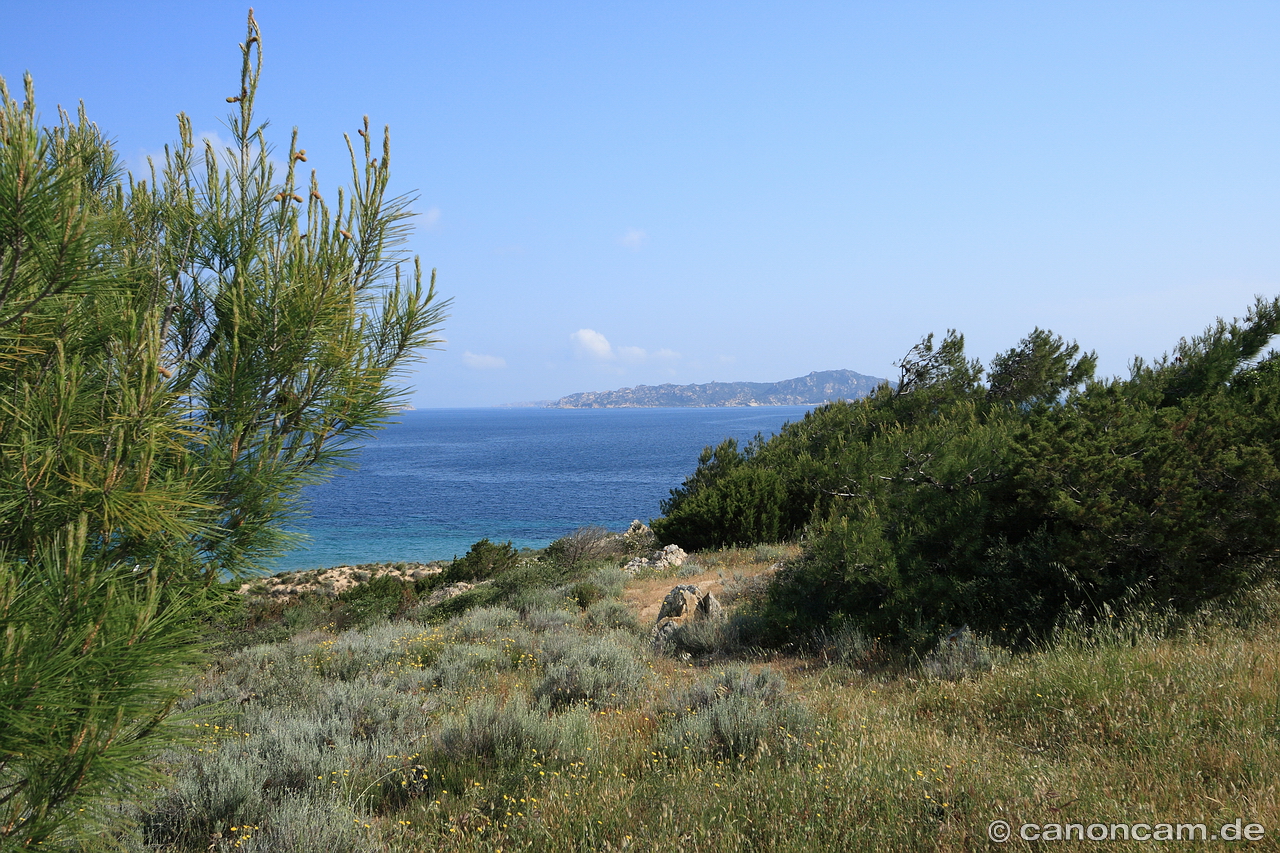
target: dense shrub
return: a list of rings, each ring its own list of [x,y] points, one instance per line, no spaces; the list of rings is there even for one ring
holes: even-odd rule
[[[584,614],[583,623],[588,630],[603,632],[615,630],[624,630],[639,635],[644,629],[632,608],[620,601],[612,599],[605,599],[594,603],[587,608]]]
[[[585,610],[593,604],[605,598],[605,591],[597,584],[592,581],[580,581],[573,584],[567,589],[565,597],[573,601],[580,609]]]
[[[791,533],[794,527],[788,514],[787,491],[780,475],[771,470],[737,464],[705,486],[666,503],[664,517],[653,522],[653,531],[660,541],[675,543],[687,550],[699,550],[731,545],[778,541]]]
[[[264,825],[241,827],[239,833],[230,833],[226,841],[227,849],[243,853],[310,853],[321,850],[331,853],[373,853],[382,849],[374,840],[365,825],[367,818],[336,794],[325,796],[295,796],[286,798],[273,808],[269,822]]]
[[[922,661],[922,670],[931,677],[942,680],[955,681],[989,672],[1003,656],[1002,650],[993,646],[986,638],[976,635],[965,626],[943,637]]]
[[[455,689],[472,681],[477,673],[497,670],[505,661],[505,657],[499,649],[489,645],[472,643],[454,643],[446,646],[429,671],[429,677],[435,685],[450,689]]]
[[[339,629],[361,627],[402,612],[414,603],[416,597],[413,586],[392,575],[386,574],[356,585],[338,594],[338,600],[345,606],[336,609],[333,615]]]
[[[474,608],[486,607],[497,603],[502,597],[502,589],[491,583],[485,583],[440,602],[420,613],[426,620],[434,622],[445,621],[461,615]]]
[[[452,583],[461,581],[473,583],[494,578],[519,564],[520,554],[510,543],[495,544],[485,538],[474,543],[462,558],[455,558],[440,576],[440,583]]]
[[[668,653],[681,653],[701,657],[719,654],[735,655],[751,648],[760,646],[759,638],[761,629],[759,616],[747,610],[732,613],[723,619],[695,619],[682,625],[665,641],[664,650]]]
[[[473,640],[492,637],[496,634],[517,624],[519,620],[519,613],[513,609],[499,606],[477,608],[470,610],[458,620],[455,630],[461,639]]]
[[[529,630],[536,632],[553,632],[572,625],[576,622],[575,615],[562,608],[551,606],[529,606],[522,609],[520,617]]]
[[[1151,366],[1136,360],[1130,378],[1091,382],[1095,357],[1039,328],[991,363],[990,371],[965,357],[963,337],[951,332],[936,346],[930,335],[905,356],[896,388],[887,384],[863,400],[820,407],[770,440],[739,451],[730,442],[704,452],[697,470],[666,504],[655,529],[694,548],[725,541],[764,542],[805,526],[805,551],[779,574],[764,609],[773,643],[793,642],[849,618],[864,632],[926,651],[945,627],[964,624],[1004,645],[1026,644],[1048,636],[1069,613],[1090,619],[1156,606],[1185,612],[1276,577],[1274,555],[1280,542],[1280,441],[1280,355],[1255,361],[1280,326],[1280,301],[1259,300],[1244,322],[1217,324]]]

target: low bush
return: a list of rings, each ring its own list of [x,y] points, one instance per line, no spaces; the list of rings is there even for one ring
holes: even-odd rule
[[[337,793],[326,796],[293,796],[285,798],[272,809],[269,821],[263,825],[239,826],[236,831],[227,830],[215,849],[220,853],[224,850],[239,853],[313,853],[320,850],[329,853],[374,853],[383,849],[365,827],[369,817],[357,811]]]
[[[687,579],[699,576],[706,570],[700,565],[693,562],[687,562],[679,567],[676,573],[676,577],[680,579]]]
[[[687,622],[679,627],[667,640],[664,651],[668,653],[683,653],[699,657],[736,650],[740,645],[735,625],[724,619],[709,620],[701,619]]]
[[[606,566],[595,571],[588,577],[589,581],[599,586],[608,598],[621,598],[627,582],[631,579],[631,574],[616,566]]]
[[[476,673],[497,670],[504,662],[504,656],[500,650],[488,645],[472,643],[457,643],[447,645],[430,669],[430,679],[435,685],[448,689],[455,689],[474,680]]]
[[[558,708],[581,702],[600,707],[613,707],[625,705],[647,685],[650,677],[650,670],[640,659],[641,653],[633,642],[620,639],[626,635],[612,634],[600,637],[571,637],[559,642],[549,642],[544,646],[545,676],[535,687],[534,695]]]
[[[585,610],[591,605],[606,598],[606,592],[597,584],[592,581],[584,580],[570,585],[565,591],[565,598],[573,601],[579,609]]]
[[[354,586],[342,592],[337,597],[342,606],[335,608],[332,617],[337,629],[357,628],[387,619],[408,609],[417,600],[413,586],[392,575],[382,575],[374,579]]]
[[[561,608],[547,607],[533,607],[522,612],[522,621],[529,630],[540,633],[554,632],[575,624],[577,620],[575,615]]]
[[[469,610],[456,621],[455,630],[459,638],[467,640],[475,640],[493,636],[517,624],[519,620],[519,612],[507,607],[495,606],[493,607],[480,607]]]
[[[456,763],[477,763],[507,767],[528,761],[564,761],[582,757],[593,743],[592,731],[587,714],[582,712],[552,715],[548,702],[530,706],[522,696],[501,704],[492,696],[484,696],[468,705],[465,710],[446,722],[435,739],[436,750],[443,758]]]
[[[645,630],[631,607],[615,599],[605,599],[594,603],[586,609],[583,618],[583,626],[591,631],[600,632],[622,630],[638,635]]]
[[[585,563],[617,555],[622,551],[624,545],[617,535],[600,526],[588,526],[576,530],[571,533],[552,542],[545,550],[546,558],[560,566],[572,570]]]
[[[785,682],[767,669],[755,674],[746,669],[730,669],[676,696],[668,719],[657,736],[658,748],[669,757],[699,761],[707,757],[741,761],[754,760],[766,754],[780,763],[799,753],[816,725],[806,708],[786,696]]]
[[[877,640],[855,625],[847,621],[838,623],[832,628],[820,630],[816,637],[817,652],[828,663],[856,669],[860,669],[885,661],[885,651]]]
[[[547,560],[527,560],[495,579],[494,584],[508,600],[513,600],[527,591],[560,587],[579,579],[586,573],[581,566],[574,569],[568,569]]]
[[[460,616],[475,608],[487,607],[496,604],[502,597],[502,591],[492,583],[478,584],[472,589],[444,600],[437,604],[426,608],[418,608],[409,612],[413,617],[429,622],[442,622]]]
[[[736,458],[712,479],[694,484],[697,474],[687,480],[683,490],[673,490],[673,498],[663,502],[664,517],[654,521],[652,529],[659,540],[678,544],[687,551],[708,549],[730,545],[780,541],[792,534],[795,525],[789,514],[787,489],[782,477],[772,470],[744,465],[736,450],[736,442],[730,440],[713,451],[708,447],[700,461],[700,470],[730,449]]]

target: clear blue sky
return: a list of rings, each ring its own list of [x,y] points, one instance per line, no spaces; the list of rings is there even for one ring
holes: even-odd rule
[[[957,327],[984,362],[1039,324],[1098,351],[1103,374],[1125,374],[1132,356],[1156,357],[1218,317],[1242,315],[1256,294],[1280,295],[1280,3],[994,2],[689,3],[267,2],[254,4],[266,48],[259,105],[283,147],[295,125],[324,186],[347,182],[342,132],[354,132],[363,114],[391,127],[393,189],[418,194],[419,228],[412,246],[454,302],[443,352],[432,353],[411,379],[417,407],[490,405],[640,384],[777,380],[835,367],[883,376],[922,334]],[[81,100],[135,168],[177,136],[175,113],[191,114],[196,131],[224,135],[225,96],[235,93],[246,4],[49,2],[6,7],[0,38],[0,73],[14,90],[30,70],[43,115]]]

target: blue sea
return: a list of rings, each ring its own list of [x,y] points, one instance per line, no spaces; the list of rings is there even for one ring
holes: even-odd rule
[[[660,502],[694,470],[700,450],[732,436],[742,444],[759,434],[772,435],[785,423],[803,418],[807,407],[752,407],[748,408],[492,409],[436,409],[405,412],[359,449],[354,470],[340,471],[332,480],[306,490],[309,518],[297,527],[311,538],[308,544],[283,556],[271,568],[278,571],[384,561],[426,561],[461,556],[476,540],[510,541],[517,547],[541,547],[581,526],[598,525],[621,532],[634,519],[645,521],[660,515]]]

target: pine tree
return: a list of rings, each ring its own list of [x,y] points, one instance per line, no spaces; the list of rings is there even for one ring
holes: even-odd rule
[[[0,87],[0,846],[21,848],[63,840],[105,818],[102,798],[127,796],[153,776],[146,759],[182,738],[170,715],[193,665],[201,660],[200,627],[223,594],[215,581],[249,571],[289,542],[283,525],[296,514],[302,487],[329,474],[352,444],[385,421],[397,408],[396,378],[418,351],[433,344],[445,307],[417,266],[401,277],[409,198],[388,198],[389,144],[374,152],[366,119],[360,145],[351,147],[355,185],[328,209],[312,174],[307,199],[299,196],[295,167],[306,159],[294,133],[286,174],[276,175],[264,131],[251,114],[261,60],[261,36],[250,14],[231,150],[197,152],[188,118],[180,117],[180,141],[148,181],[123,181],[110,143],[81,112],[51,128],[40,127],[29,77],[22,105]]]
[[[307,158],[293,130],[284,175],[275,171],[263,124],[256,124],[253,111],[262,59],[262,36],[250,12],[238,93],[228,98],[237,108],[228,120],[233,144],[221,152],[208,140],[198,151],[187,116],[179,116],[180,140],[150,183],[135,186],[126,206],[134,230],[128,241],[140,264],[152,271],[156,303],[165,306],[165,368],[173,373],[171,387],[188,401],[201,437],[185,460],[184,475],[213,484],[209,495],[216,508],[194,541],[200,564],[211,574],[242,571],[273,555],[290,542],[282,524],[297,514],[301,488],[327,476],[357,441],[385,422],[402,402],[392,383],[415,353],[433,345],[447,305],[436,297],[434,273],[425,289],[418,261],[402,276],[410,215],[408,196],[389,197],[390,145],[387,130],[376,150],[367,116],[354,146],[348,137],[353,187],[337,191],[332,209],[325,200],[314,171],[304,180],[297,169]]]

